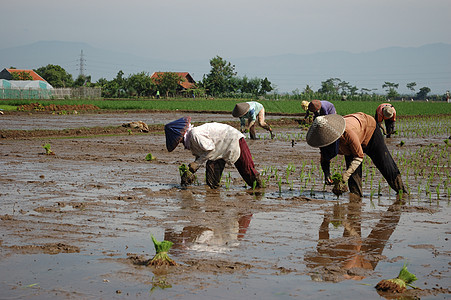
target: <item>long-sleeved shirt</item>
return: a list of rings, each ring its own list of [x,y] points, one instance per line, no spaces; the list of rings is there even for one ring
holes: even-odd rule
[[[384,103],[380,105],[379,105],[376,110],[376,118],[378,123],[380,123],[384,120],[387,120],[396,121],[396,111],[391,103]],[[392,117],[388,119],[384,117],[383,111],[384,107],[386,107],[387,106],[392,107],[394,111],[394,112]]]
[[[344,132],[340,138],[339,142],[339,146],[338,153],[343,155],[356,157],[363,158],[364,156],[363,148],[367,146],[372,137],[376,127],[376,122],[373,117],[368,115],[361,112],[356,113],[344,116],[345,121],[346,123]]]
[[[332,114],[336,114],[336,110],[334,106],[331,102],[323,100],[321,100],[321,107],[318,114],[318,112],[315,112],[313,113],[315,118],[319,116],[327,115]],[[307,118],[309,115],[310,112],[311,111],[307,110],[304,118]]]
[[[247,119],[249,122],[257,120],[256,119],[258,114],[259,114],[263,107],[263,105],[257,102],[253,101],[249,102],[247,102],[250,106],[249,110],[247,113],[240,117],[241,128],[242,127],[244,127]]]
[[[230,164],[234,164],[239,158],[241,153],[240,151],[239,140],[245,136],[236,129],[226,124],[217,123],[213,122],[214,123],[207,123],[193,128],[187,132],[187,136],[189,148],[194,156],[196,157],[195,162],[200,165],[209,160],[216,161],[214,160],[223,159]]]

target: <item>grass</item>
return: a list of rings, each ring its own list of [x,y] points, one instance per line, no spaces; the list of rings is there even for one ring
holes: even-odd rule
[[[151,110],[174,111],[178,110],[191,111],[232,111],[236,103],[247,100],[225,99],[216,99],[212,100],[198,99],[194,100],[190,99],[158,100],[153,99],[145,100],[38,100],[14,100],[2,100],[0,107],[6,110],[13,110],[16,106],[38,102],[44,105],[54,104],[57,105],[73,105],[92,104],[97,106],[101,109],[110,110]],[[451,114],[451,104],[444,102],[420,102],[393,102],[398,116],[402,116]],[[332,101],[336,108],[338,114],[344,115],[360,111],[370,115],[374,115],[376,109],[380,102],[372,101]],[[264,105],[266,113],[274,113],[295,114],[304,113],[300,105],[301,101],[297,100],[261,100],[260,102]]]
[[[17,106],[13,105],[0,105],[0,110],[9,111],[13,111],[17,110]]]

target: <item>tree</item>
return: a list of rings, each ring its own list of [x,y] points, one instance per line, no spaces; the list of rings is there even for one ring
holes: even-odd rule
[[[101,91],[102,97],[109,98],[113,98],[118,96],[119,86],[115,80],[108,81],[108,80],[104,78],[100,78],[96,83],[96,85],[101,87]]]
[[[99,79],[96,84],[102,88],[102,96],[108,98],[116,98],[123,97],[127,96],[127,81],[123,76],[124,74],[122,70],[121,70],[117,73],[116,78],[112,79],[114,80],[109,81],[104,78]]]
[[[306,87],[305,87],[303,92],[306,94],[313,94],[314,92],[312,88],[311,89],[310,85],[306,85]]]
[[[409,82],[411,83],[407,83],[406,86],[407,88],[413,92],[415,92],[415,90],[416,82]]]
[[[37,73],[47,81],[51,85],[56,88],[68,87],[72,87],[74,82],[71,74],[67,73],[65,69],[58,65],[49,64],[49,65],[33,70]]]
[[[382,86],[382,88],[386,89],[387,93],[387,98],[395,98],[399,97],[399,94],[396,89],[399,87],[399,84],[389,82],[385,82]]]
[[[154,78],[154,81],[156,85],[156,87],[161,93],[166,94],[166,97],[171,93],[175,94],[180,85],[180,83],[184,81],[185,79],[176,73],[170,72],[166,72],[162,73],[158,73],[156,78]]]
[[[270,81],[269,81],[266,76],[261,82],[261,85],[259,94],[261,95],[265,95],[267,93],[272,91],[273,89],[273,88]]]
[[[74,82],[74,87],[89,86],[91,85],[91,76],[79,75],[75,81]]]
[[[141,72],[133,75],[130,75],[127,81],[128,83],[127,85],[129,94],[135,94],[138,96],[145,96],[149,97],[155,92],[157,88],[155,82],[150,78],[149,74],[145,72]]]
[[[261,83],[261,80],[258,78],[248,79],[247,76],[244,76],[241,80],[241,82],[238,89],[241,90],[242,93],[247,93],[252,94],[256,96],[259,95]]]
[[[417,94],[417,98],[420,99],[425,100],[427,98],[427,94],[431,91],[430,88],[426,87],[422,87]]]
[[[11,73],[12,80],[19,80],[24,81],[29,80],[33,80],[33,78],[30,73],[25,71],[20,71],[22,72],[15,72]]]
[[[210,94],[214,95],[229,92],[233,92],[231,84],[231,80],[236,74],[235,70],[235,66],[218,56],[216,56],[210,60],[210,64],[211,68],[210,72],[204,79],[204,84],[205,88],[209,90]]]
[[[339,89],[340,89],[339,85],[341,81],[339,78],[330,78],[321,83],[321,87],[318,91],[319,93],[330,94],[338,94]]]

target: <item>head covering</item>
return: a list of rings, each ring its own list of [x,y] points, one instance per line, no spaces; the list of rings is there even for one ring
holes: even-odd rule
[[[308,110],[312,112],[316,112],[321,109],[321,101],[319,100],[313,100],[309,103],[308,108]]]
[[[345,129],[345,119],[341,115],[335,114],[330,114],[332,115],[319,116],[315,119],[308,131],[306,137],[307,142],[310,146],[315,147],[324,147],[329,145],[339,139],[343,133]]]
[[[383,114],[385,118],[389,119],[393,117],[394,112],[394,108],[391,106],[384,106],[382,112],[383,110]]]
[[[240,117],[247,113],[249,111],[250,107],[249,103],[245,102],[241,103],[237,103],[234,108],[232,114],[233,117]]]
[[[304,101],[301,102],[301,106],[305,112],[306,111],[308,110],[309,102],[304,100]]]
[[[165,125],[164,130],[165,128],[166,143],[166,147],[169,152],[172,152],[182,140],[190,124],[191,119],[188,115],[188,117],[184,117],[171,122]]]

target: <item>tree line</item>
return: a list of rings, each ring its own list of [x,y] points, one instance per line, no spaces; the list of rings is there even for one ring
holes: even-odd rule
[[[169,97],[205,97],[238,98],[273,98],[304,99],[309,100],[313,99],[336,100],[370,100],[399,99],[403,98],[410,99],[412,95],[402,95],[398,93],[399,84],[391,82],[384,82],[382,88],[386,91],[386,95],[379,95],[375,93],[375,89],[358,88],[345,81],[338,78],[330,78],[321,82],[321,87],[315,92],[308,84],[301,92],[298,88],[290,93],[280,95],[276,93],[276,87],[265,77],[264,79],[258,78],[238,77],[233,64],[218,56],[210,60],[210,72],[197,82],[193,88],[188,90],[182,90],[180,84],[184,79],[176,73],[168,72],[161,73],[157,78],[152,79],[147,71],[126,76],[121,69],[111,81],[101,77],[96,83],[91,82],[91,76],[79,76],[75,79],[60,66],[51,64],[34,70],[55,88],[66,87],[78,87],[82,86],[93,87],[102,87],[102,98],[153,98],[157,93]],[[421,100],[427,99],[431,90],[427,87],[423,87],[416,91],[416,82],[412,82],[405,85],[414,94],[414,98]],[[446,95],[432,95],[430,100],[444,100]],[[23,75],[17,74],[19,80],[24,80]]]

